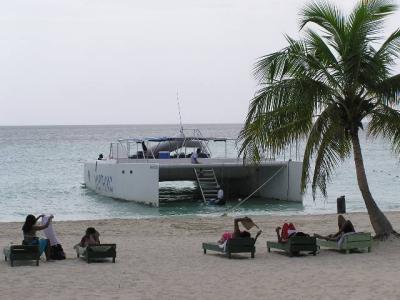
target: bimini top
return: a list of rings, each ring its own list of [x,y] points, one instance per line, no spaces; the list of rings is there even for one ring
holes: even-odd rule
[[[229,138],[205,137],[199,137],[193,136],[187,137],[189,136],[181,137],[172,136],[174,137],[163,136],[165,137],[135,137],[123,139],[118,139],[118,142],[125,142],[127,141],[140,143],[145,142],[157,142],[178,141],[182,141],[189,140],[194,141],[192,140],[205,141],[224,142],[230,140],[236,140],[234,139]]]
[[[161,151],[163,156],[178,157],[188,157],[194,148],[199,148],[203,157],[211,157],[211,152],[208,146],[208,142],[226,142],[232,139],[221,137],[204,137],[198,129],[186,129],[173,136],[151,137],[134,137],[123,139],[118,139],[118,143],[111,143],[110,154],[110,158],[160,158],[160,153]],[[184,133],[189,132],[189,135]]]

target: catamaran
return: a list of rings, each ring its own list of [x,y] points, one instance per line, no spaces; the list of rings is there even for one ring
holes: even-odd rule
[[[218,186],[222,186],[228,199],[235,199],[247,196],[251,194],[258,197],[300,202],[303,200],[300,185],[302,163],[298,161],[287,160],[281,161],[270,159],[265,159],[256,165],[244,162],[243,158],[237,157],[227,157],[227,143],[233,139],[214,137],[204,137],[198,129],[181,129],[177,135],[162,137],[146,137],[121,139],[110,144],[109,155],[105,158],[101,155],[98,159],[84,163],[84,182],[86,187],[101,195],[142,203],[158,207],[160,203],[159,183],[165,181],[195,181],[199,188],[204,202],[217,198]],[[224,155],[214,156],[210,148],[210,143],[224,143]],[[193,161],[193,153],[198,153],[197,158]]]

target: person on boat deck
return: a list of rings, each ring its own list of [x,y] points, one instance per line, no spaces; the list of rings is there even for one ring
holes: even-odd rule
[[[37,221],[45,215],[39,215],[37,218],[33,215],[28,215],[22,228],[24,240],[23,238],[23,245],[39,245],[39,256],[44,252],[47,260],[51,259],[50,258],[50,245],[49,240],[45,239],[40,239],[36,236],[36,232],[45,229],[50,225],[52,220],[54,216],[51,214],[47,221],[44,225],[36,225]]]
[[[338,227],[339,231],[334,234],[331,234],[327,236],[323,236],[318,234],[314,234],[314,236],[318,238],[327,240],[332,241],[338,241],[341,237],[343,234],[348,233],[355,232],[354,226],[350,220],[346,220],[342,215],[338,215]]]
[[[90,245],[99,245],[100,243],[99,237],[100,235],[98,231],[94,228],[92,227],[88,227],[86,230],[85,234],[78,245],[81,247],[86,247]]]
[[[98,160],[103,160],[103,156],[104,157],[102,153],[100,153],[98,157]]]
[[[198,158],[201,151],[200,147],[199,149],[198,147],[196,151],[192,153],[191,158],[191,163],[194,164],[199,164]]]
[[[228,240],[234,238],[240,238],[251,237],[249,230],[253,227],[259,228],[253,221],[253,220],[246,216],[247,217],[239,218],[235,218],[234,221],[234,231],[232,232],[224,232],[221,237],[218,241],[219,244],[223,244]],[[239,227],[239,221],[242,225],[242,226],[246,228],[246,230],[241,231]],[[257,233],[255,238],[256,238],[260,235],[262,231],[260,229]]]

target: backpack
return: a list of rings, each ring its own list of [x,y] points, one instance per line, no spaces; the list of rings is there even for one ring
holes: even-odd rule
[[[62,244],[59,244],[51,246],[51,251],[50,258],[56,260],[62,260],[66,259],[66,256],[64,251],[61,245]]]

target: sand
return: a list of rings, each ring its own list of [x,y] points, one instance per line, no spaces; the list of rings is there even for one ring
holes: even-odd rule
[[[303,232],[327,234],[336,230],[336,215],[304,216],[259,216],[253,218],[263,231],[257,242],[256,259],[250,259],[248,254],[236,255],[231,259],[211,252],[204,255],[201,248],[202,241],[216,241],[222,232],[232,228],[233,217],[206,218],[192,217],[173,217],[157,219],[131,220],[115,219],[111,220],[56,222],[56,215],[54,226],[67,254],[67,260],[47,262],[42,260],[39,267],[29,264],[20,264],[13,268],[4,261],[0,263],[0,299],[85,299],[307,299],[400,299],[400,261],[399,257],[400,239],[394,239],[384,242],[374,242],[372,253],[353,253],[347,255],[328,250],[321,250],[317,256],[288,257],[277,252],[267,253],[266,240],[275,240],[274,227],[289,219]],[[101,242],[117,242],[117,260],[115,264],[109,262],[88,264],[74,255],[73,245],[79,241],[84,229],[93,225],[101,234]],[[17,243],[21,241],[21,223],[0,223],[0,245],[5,247],[10,241]],[[372,231],[367,214],[357,213],[348,215],[358,231]],[[387,213],[395,228],[400,229],[400,212]]]

